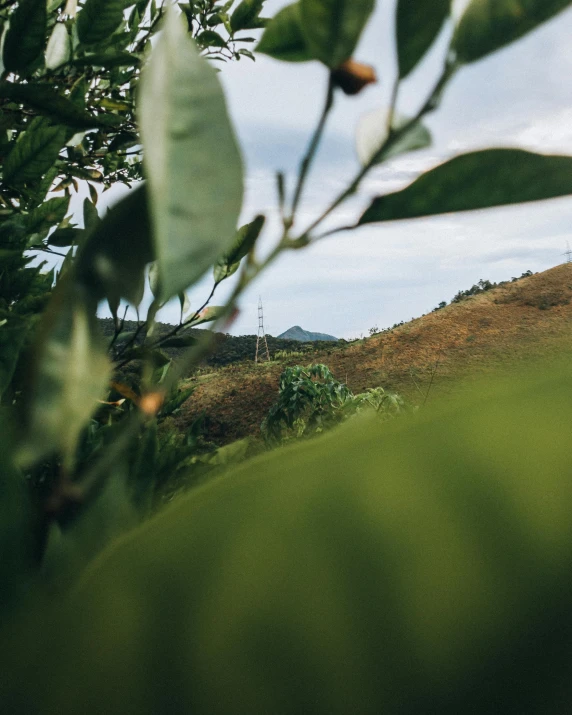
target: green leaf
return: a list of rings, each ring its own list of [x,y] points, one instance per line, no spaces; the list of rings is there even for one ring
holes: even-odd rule
[[[183,348],[192,347],[197,344],[198,340],[195,336],[189,335],[177,335],[172,337],[161,343],[161,348]]]
[[[218,283],[235,273],[239,266],[241,261],[253,248],[261,232],[265,222],[265,216],[259,214],[252,223],[247,224],[239,229],[234,242],[230,249],[218,260],[213,269],[215,282]]]
[[[572,157],[540,155],[517,149],[491,149],[459,156],[425,173],[403,190],[375,199],[360,219],[358,225],[375,222],[397,220],[453,212],[471,210],[546,199],[572,194]]]
[[[196,38],[197,44],[201,47],[226,47],[226,42],[224,38],[216,32],[212,30],[205,30],[199,34]]]
[[[96,206],[92,203],[90,199],[85,198],[83,204],[83,217],[85,229],[89,231],[95,231],[101,223],[101,219],[98,213]]]
[[[85,232],[82,229],[66,227],[68,228],[60,228],[53,232],[47,239],[48,245],[58,247],[67,247],[73,244],[79,244]]]
[[[16,84],[3,81],[0,85],[0,98],[5,98],[25,105],[33,109],[38,110],[62,124],[78,129],[87,129],[99,127],[109,128],[121,122],[120,118],[113,115],[102,115],[96,116],[89,113],[65,96],[58,94],[49,87],[45,85],[31,83],[23,84]]]
[[[56,23],[54,26],[46,48],[45,57],[45,64],[47,69],[53,70],[68,62],[71,52],[71,43],[66,26],[62,23]]]
[[[109,39],[113,32],[118,29],[123,19],[123,12],[126,5],[124,0],[86,0],[77,17],[77,31],[80,42],[84,44],[97,44]]]
[[[538,370],[516,375],[507,383],[480,384],[478,396],[463,394],[457,403],[382,427],[373,418],[357,420],[309,443],[257,456],[162,510],[146,525],[103,553],[65,603],[57,599],[47,617],[27,622],[5,652],[3,704],[27,703],[7,712],[95,715],[99,713],[171,713],[216,714],[338,715],[372,713],[387,715],[564,715],[568,712],[572,538],[569,427],[572,421],[571,368],[555,371],[540,363]],[[40,667],[30,670],[30,653],[34,654]]]
[[[146,185],[142,185],[130,191],[127,197],[118,202],[103,218],[98,226],[88,237],[78,255],[77,268],[78,279],[82,282],[96,301],[106,298],[115,301],[123,297],[134,305],[139,304],[143,296],[146,265],[154,261],[154,249],[152,244],[150,220],[148,212]]]
[[[41,57],[44,47],[47,19],[46,0],[21,0],[16,9],[10,16],[10,24],[4,40],[3,51],[3,63],[6,71],[22,74]]]
[[[74,65],[80,67],[88,66],[101,67],[109,69],[124,66],[130,66],[137,67],[141,64],[138,56],[125,52],[110,52],[108,53],[97,53],[83,56],[72,61]]]
[[[309,52],[301,27],[300,10],[300,4],[296,2],[283,8],[269,22],[259,43],[256,48],[257,52],[266,54],[276,59],[291,62],[302,62],[314,59],[313,55]]]
[[[97,400],[104,397],[110,375],[110,366],[104,347],[95,334],[95,317],[83,300],[82,293],[74,288],[70,281],[62,281],[54,292],[49,306],[40,324],[38,341],[34,353],[35,362],[31,372],[29,390],[27,396],[25,437],[18,453],[19,464],[30,465],[45,456],[60,453],[68,470],[72,467],[80,434],[97,407]]]
[[[155,257],[158,263],[163,301],[178,294],[196,281],[211,265],[232,240],[241,208],[243,192],[242,163],[235,137],[228,117],[223,94],[216,72],[210,64],[200,56],[192,39],[188,36],[181,19],[169,8],[165,23],[143,74],[139,104],[139,117],[145,153],[151,211],[154,228]]]
[[[35,544],[36,521],[31,496],[31,492],[27,479],[12,465],[12,443],[8,420],[10,413],[1,415],[0,426],[0,581],[0,611],[5,621],[7,617],[7,609],[21,605],[22,601],[30,594],[33,581],[37,574],[37,544]],[[5,348],[2,334],[3,326],[0,330],[1,355],[3,355]],[[0,363],[0,385],[2,381],[3,367]]]
[[[456,51],[458,60],[465,63],[474,62],[491,53],[520,38],[571,5],[571,0],[472,0],[462,17],[456,29],[452,43],[452,49]]]
[[[260,13],[263,7],[264,0],[242,0],[233,12],[230,19],[230,25],[233,32],[237,32],[241,30],[254,29],[259,26],[257,22]]]
[[[189,387],[191,388],[182,389],[175,394],[176,395],[166,402],[161,409],[160,414],[165,417],[174,413],[186,402],[196,389],[196,386]],[[196,344],[196,339],[194,343],[189,343],[188,346]],[[187,345],[183,345],[182,347],[187,347]],[[173,347],[179,347],[178,345]]]
[[[10,384],[16,367],[21,350],[28,335],[30,327],[30,323],[14,315],[10,316],[0,327],[0,397],[2,396]],[[17,252],[19,256],[22,252]]]
[[[6,184],[16,186],[40,178],[57,160],[60,151],[67,141],[69,130],[64,126],[56,124],[43,117],[36,117],[19,137],[5,161],[3,169],[3,179]]]
[[[31,212],[27,218],[27,229],[30,234],[40,234],[33,240],[37,241],[41,240],[54,225],[60,223],[64,218],[67,212],[70,200],[68,196],[64,196],[50,199],[44,202],[38,207]]]
[[[367,165],[379,151],[385,143],[389,135],[388,128],[389,112],[386,108],[370,111],[362,116],[358,124],[356,135],[356,143],[357,151],[360,162],[363,166]],[[431,135],[428,129],[418,121],[395,143],[378,157],[376,163],[381,163],[404,153],[425,148],[431,145]],[[393,120],[393,128],[397,131],[411,121],[406,117],[394,115]]]
[[[42,577],[55,592],[65,592],[75,585],[90,562],[107,546],[120,536],[138,525],[140,520],[134,508],[128,483],[128,470],[125,453],[116,454],[114,459],[105,459],[118,442],[118,432],[115,431],[116,440],[103,445],[99,454],[103,454],[104,464],[99,465],[98,476],[92,468],[90,480],[99,479],[100,487],[89,495],[81,509],[69,523],[64,523],[62,528],[57,524],[52,524],[47,539],[46,551],[42,564]]]
[[[365,26],[375,6],[375,0],[300,0],[300,7],[301,27],[309,49],[314,58],[319,60],[331,69],[335,69],[352,56]]]
[[[200,312],[196,320],[193,321],[190,325],[194,327],[200,324],[217,320],[224,315],[227,309],[223,306],[212,306],[207,308]]]
[[[450,12],[451,0],[398,0],[396,24],[399,73],[400,78],[404,78],[412,71],[434,42]]]

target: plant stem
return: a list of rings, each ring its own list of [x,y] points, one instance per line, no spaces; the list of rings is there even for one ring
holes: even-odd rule
[[[436,109],[440,95],[444,87],[458,67],[447,62],[441,75],[426,101],[413,118],[397,130],[391,128],[387,139],[366,165],[363,166],[349,185],[332,203],[306,230],[300,237],[307,237],[348,198],[356,192],[365,176],[370,172],[374,165],[378,164],[404,135],[426,114]],[[321,235],[319,239],[356,226],[352,225],[337,228]],[[398,96],[394,91],[394,97]]]
[[[300,165],[298,181],[296,187],[291,210],[290,221],[290,225],[294,224],[295,219],[300,200],[302,196],[307,176],[322,137],[324,131],[328,116],[333,106],[334,94],[335,88],[330,74],[324,107],[317,127],[311,140],[306,154],[302,160]]]

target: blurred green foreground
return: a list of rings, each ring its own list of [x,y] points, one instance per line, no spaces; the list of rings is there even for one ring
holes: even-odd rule
[[[521,374],[510,384],[497,385],[448,414],[423,414],[384,425],[360,419],[319,439],[258,458],[184,498],[107,550],[89,569],[69,599],[47,609],[27,607],[24,623],[5,633],[1,679],[3,713],[47,714],[112,713],[572,713],[572,471],[571,467],[572,371]]]

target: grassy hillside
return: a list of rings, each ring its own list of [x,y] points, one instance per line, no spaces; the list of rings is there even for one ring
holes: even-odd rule
[[[221,445],[248,435],[259,435],[259,424],[276,398],[278,377],[285,366],[298,363],[325,362],[339,380],[345,381],[354,392],[380,385],[400,393],[413,403],[420,405],[459,394],[476,379],[488,373],[512,370],[516,363],[527,360],[555,358],[572,347],[572,265],[562,265],[460,301],[391,330],[345,346],[327,349],[316,346],[302,361],[299,356],[258,366],[251,363],[236,364],[200,375],[188,382],[197,384],[197,390],[178,415],[178,425],[181,429],[204,410],[208,415],[206,425],[209,438]]]

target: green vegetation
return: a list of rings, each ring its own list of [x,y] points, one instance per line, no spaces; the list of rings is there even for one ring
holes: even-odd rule
[[[346,385],[336,380],[330,370],[323,364],[304,366],[287,367],[280,377],[278,398],[261,425],[263,435],[267,441],[276,442],[284,439],[283,430],[287,429],[287,434],[297,437],[315,435],[345,420],[349,417],[364,410],[371,409],[386,418],[400,413],[406,405],[400,396],[386,391],[382,387],[368,389],[364,394],[354,395]]]
[[[449,83],[467,65],[522,37],[572,3],[562,0],[471,0],[451,33],[442,66],[409,119],[398,115],[401,82],[421,62],[450,18],[450,2],[396,1],[397,70],[385,121],[358,126],[361,168],[309,225],[302,225],[301,207],[318,147],[335,104],[375,81],[375,71],[352,58],[375,6],[374,0],[299,0],[265,21],[262,0],[216,3],[211,0],[160,6],[155,2],[9,0],[0,6],[2,30],[0,236],[0,597],[2,636],[0,700],[9,713],[316,712],[568,712],[570,589],[569,369],[553,368],[486,390],[443,415],[426,412],[410,420],[352,420],[332,433],[226,469],[246,455],[244,441],[219,449],[203,437],[200,419],[186,432],[176,431],[176,420],[199,387],[180,383],[208,360],[219,332],[225,331],[245,290],[280,256],[363,225],[542,200],[572,194],[572,158],[497,147],[457,156],[422,174],[401,191],[374,197],[353,226],[343,225],[346,206],[373,169],[394,156],[428,146],[432,138],[422,120],[437,109]],[[259,214],[240,227],[244,188],[243,161],[215,64],[251,56],[248,32],[264,28],[257,50],[282,61],[319,63],[325,78],[323,109],[295,178],[277,174],[279,233],[263,259],[257,247],[267,219]],[[279,437],[285,428],[314,433],[358,410],[390,416],[403,409],[402,399],[381,387],[353,394],[323,365],[287,368],[265,427]],[[102,190],[118,182],[134,188],[102,218],[95,207]],[[185,292],[209,271],[214,285],[199,309],[189,311]],[[180,302],[180,322],[157,332],[156,312],[172,298]],[[76,226],[68,208],[81,180],[89,196],[83,203],[83,227]],[[114,331],[105,338],[96,312],[103,301],[112,310]],[[418,339],[405,325],[395,336],[402,354]],[[33,262],[42,253],[64,258],[51,273]],[[218,286],[233,277],[226,304],[212,305]],[[124,318],[129,304],[142,316],[130,331]],[[154,296],[143,316],[146,281]],[[171,507],[163,504],[200,483]],[[522,300],[516,285],[506,304]],[[163,351],[182,350],[174,361]],[[257,366],[258,374],[282,365]]]

